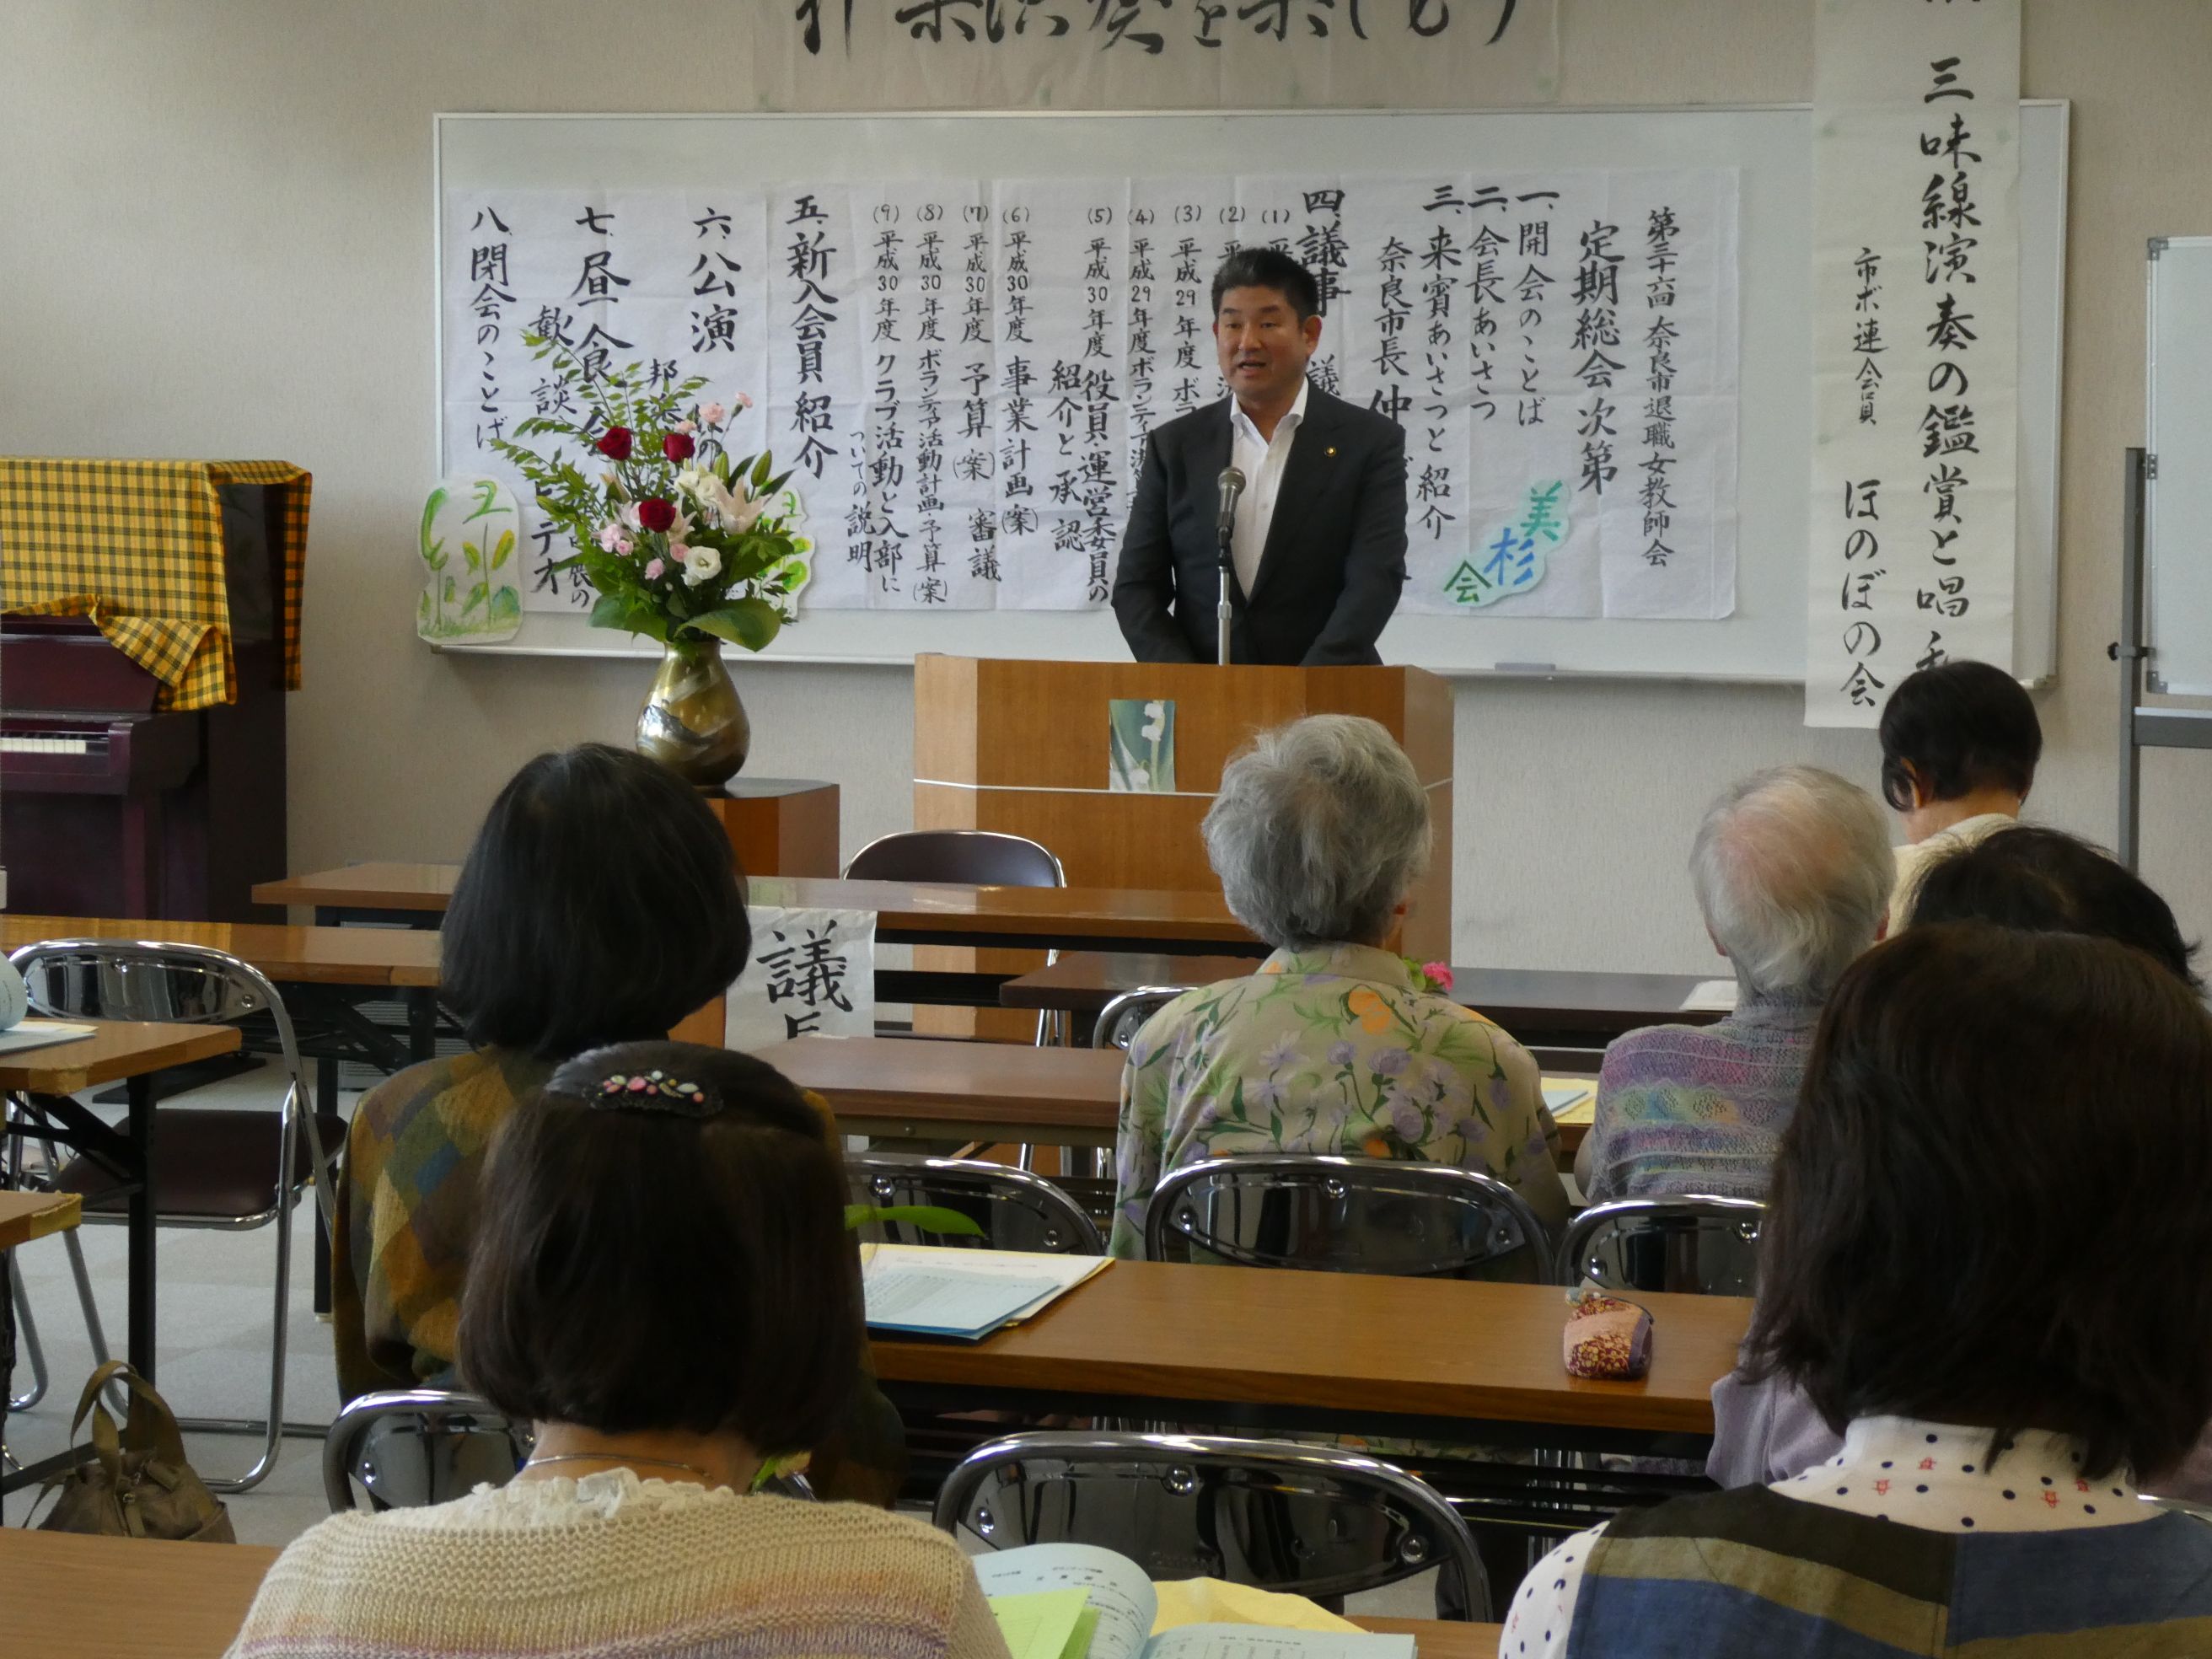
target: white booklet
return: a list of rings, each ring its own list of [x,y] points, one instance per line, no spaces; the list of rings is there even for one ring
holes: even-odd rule
[[[1110,1258],[947,1247],[885,1245],[863,1246],[863,1284],[867,1324],[875,1328],[974,1340],[1031,1316],[1108,1265]]]
[[[1261,1624],[1199,1623],[1152,1633],[1159,1601],[1154,1586],[1137,1564],[1110,1550],[1084,1545],[1045,1543],[976,1556],[973,1563],[981,1586],[996,1607],[1001,1598],[1030,1598],[1079,1590],[1087,1595],[1087,1611],[1097,1617],[1087,1644],[1087,1659],[1416,1659],[1413,1636],[1305,1630]],[[1008,1633],[1013,1659],[1060,1659],[1068,1653],[1060,1621],[1018,1620]],[[1086,1659],[1079,1650],[1070,1659]]]
[[[9,1054],[88,1038],[94,1034],[96,1028],[93,1024],[65,1022],[40,1018],[25,1018],[11,1028],[0,1031],[0,1054]]]
[[[1680,1007],[1686,1012],[1731,1012],[1736,1007],[1738,998],[1738,984],[1735,979],[1700,981],[1684,999]]]

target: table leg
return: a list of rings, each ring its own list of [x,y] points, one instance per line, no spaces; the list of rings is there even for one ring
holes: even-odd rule
[[[128,1200],[128,1303],[126,1352],[132,1365],[149,1383],[155,1380],[156,1333],[155,1304],[156,1231],[153,1133],[155,1103],[151,1074],[143,1073],[128,1079],[128,1133],[131,1144],[137,1184]]]
[[[437,1010],[434,991],[429,988],[411,988],[407,994],[409,1024],[409,1058],[411,1063],[421,1063],[434,1058]]]

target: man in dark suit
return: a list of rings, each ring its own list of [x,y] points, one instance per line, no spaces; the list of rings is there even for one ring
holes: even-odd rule
[[[1316,283],[1303,265],[1278,250],[1254,246],[1232,253],[1212,281],[1213,336],[1230,396],[1162,425],[1149,434],[1111,597],[1123,635],[1139,661],[1215,661],[1218,653],[1219,474],[1235,464],[1247,484],[1235,507],[1231,654],[1233,663],[1312,665],[1379,663],[1375,642],[1395,607],[1406,575],[1406,464],[1403,435],[1394,422],[1331,396],[1307,380],[1306,368],[1322,335]]]

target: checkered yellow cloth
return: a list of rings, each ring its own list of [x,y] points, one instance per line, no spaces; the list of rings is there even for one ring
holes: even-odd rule
[[[301,684],[300,623],[312,479],[307,471],[282,461],[169,461],[0,458],[0,611],[25,615],[83,616],[96,623],[107,641],[161,682],[156,708],[183,711],[235,701],[236,675],[225,574],[220,487],[236,484],[281,485],[282,590],[277,604],[287,689]]]

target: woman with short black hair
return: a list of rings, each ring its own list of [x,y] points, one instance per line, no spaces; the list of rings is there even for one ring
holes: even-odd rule
[[[491,1137],[520,1100],[573,1055],[610,1043],[658,1039],[729,988],[746,965],[751,944],[742,878],[724,830],[695,789],[662,765],[633,752],[592,743],[530,760],[497,795],[462,868],[442,928],[441,999],[459,1020],[473,1049],[410,1066],[369,1091],[356,1107],[337,1192],[333,1257],[332,1331],[341,1397],[448,1381],[455,1358],[462,1285],[482,1213],[477,1179]],[[823,1481],[833,1494],[893,1501],[904,1467],[902,1432],[888,1402],[867,1386],[844,1435],[821,1449]]]
[[[1006,1647],[972,1570],[954,1541],[915,1519],[756,1493],[764,1475],[804,1454],[836,1425],[854,1392],[864,1339],[857,1257],[843,1220],[844,1180],[834,1139],[805,1097],[769,1066],[729,1052],[658,1042],[600,1049],[574,1059],[507,1117],[483,1172],[485,1202],[469,1267],[459,1334],[462,1376],[505,1414],[535,1423],[534,1452],[512,1482],[432,1507],[334,1516],[294,1540],[266,1577],[231,1653],[239,1659],[372,1650],[388,1659],[661,1652],[869,1656],[871,1659],[1005,1659]]]
[[[2191,966],[2197,948],[2185,941],[2172,909],[2156,890],[2100,848],[2063,831],[2037,826],[2021,826],[1935,861],[1927,869],[1920,886],[1914,915],[1919,921],[1978,920],[2032,932],[2069,932],[2114,939],[2144,951],[2182,981],[2201,992],[2203,988]]]
[[[2212,1257],[2212,1206],[2145,1196],[2203,1192],[2212,1176],[2212,1020],[2185,984],[2140,951],[2101,939],[1932,921],[1872,951],[1847,973],[1830,1000],[1778,1163],[1761,1242],[1761,1296],[1749,1340],[1752,1372],[1799,1387],[1844,1437],[1841,1455],[1792,1479],[1633,1511],[1570,1540],[1522,1585],[1501,1644],[1505,1653],[1740,1656],[1865,1646],[1894,1653],[2194,1650],[2212,1613],[2212,1528],[2140,1502],[2131,1471],[2172,1464],[2212,1418],[2212,1280],[2170,1267]]]
[[[2009,673],[1985,663],[1960,659],[1917,672],[1900,681],[1883,709],[1879,728],[1881,793],[1901,818],[1907,844],[1896,849],[1897,878],[1890,908],[1889,931],[1899,932],[1911,920],[1919,883],[1931,862],[2016,823],[2032,787],[2043,741],[2039,723],[2028,694]]]

